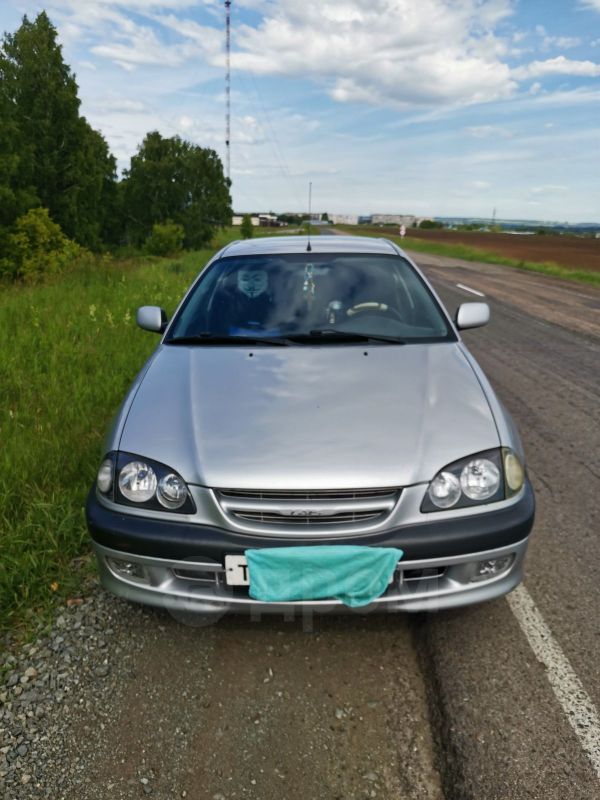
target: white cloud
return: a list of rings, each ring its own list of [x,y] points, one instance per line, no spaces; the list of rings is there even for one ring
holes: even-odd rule
[[[125,67],[130,66],[135,67],[141,65],[179,66],[187,60],[200,54],[199,49],[196,45],[187,43],[167,45],[159,40],[155,32],[150,27],[142,26],[136,26],[134,30],[127,33],[125,43],[116,42],[94,46],[90,49],[94,54],[108,58]]]
[[[477,126],[470,126],[465,129],[472,137],[481,139],[486,138],[494,137],[507,139],[512,137],[511,132],[498,126],[490,125],[481,125]]]
[[[542,38],[541,48],[545,50],[555,47],[562,49],[566,49],[576,47],[582,43],[582,39],[578,37],[561,36],[549,35],[545,27],[538,24],[535,28],[536,34]]]
[[[187,24],[189,29],[184,41],[164,43],[149,24],[141,24],[133,18],[131,14],[147,18],[149,22],[157,17],[158,12],[186,9],[198,5],[198,0],[83,0],[49,0],[48,9],[50,14],[58,23],[61,43],[73,46],[88,45],[91,52],[100,57],[109,59],[124,69],[131,71],[141,65],[156,65],[175,67],[195,58],[214,53],[214,43],[220,32],[212,28],[202,28],[194,23]],[[163,25],[174,28],[175,16],[163,13],[159,18]],[[193,27],[203,30],[202,42],[193,36],[198,32]],[[204,0],[204,4],[211,6],[213,0]]]
[[[133,72],[136,68],[135,64],[128,61],[123,61],[117,58],[113,60],[115,64],[124,70],[129,72]],[[111,51],[107,50],[106,55]]]
[[[348,102],[363,102],[375,105],[391,105],[402,108],[421,105],[465,105],[510,97],[516,88],[508,67],[500,58],[507,46],[494,34],[494,27],[513,10],[509,0],[469,0],[451,4],[438,0],[422,0],[418,4],[410,0],[345,0],[337,3],[318,0],[281,0],[277,3],[265,3],[263,19],[257,28],[242,24],[236,34],[233,62],[235,68],[261,74],[308,77],[325,84],[334,100]]]
[[[545,36],[541,45],[546,49],[553,47],[561,49],[567,49],[579,46],[582,42],[581,37],[553,36]]]
[[[164,15],[154,14],[152,19],[167,28],[177,33],[184,38],[194,41],[206,56],[223,60],[223,31],[214,27],[204,26],[199,24],[193,20],[178,17],[174,15]]]
[[[512,70],[512,76],[520,80],[535,77],[539,77],[551,74],[556,74],[569,75],[583,77],[596,77],[600,76],[600,64],[588,60],[584,61],[575,60],[571,60],[562,55],[555,58],[542,61],[535,61]]]
[[[568,191],[568,187],[563,185],[541,185],[543,186],[531,187],[530,192],[535,195],[554,193],[560,193]]]
[[[574,90],[564,91],[558,91],[536,96],[534,101],[537,105],[564,106],[597,105],[600,101],[600,91],[580,88]],[[517,106],[520,101],[515,101],[515,110],[518,110]]]
[[[600,0],[580,0],[580,5],[585,8],[598,11],[600,12]]]
[[[472,188],[481,189],[485,189],[490,187],[490,183],[488,181],[478,180],[473,180],[470,184]]]
[[[109,96],[100,100],[92,105],[93,108],[100,108],[105,111],[132,113],[141,113],[147,111],[146,105],[140,101],[117,96],[110,94]]]

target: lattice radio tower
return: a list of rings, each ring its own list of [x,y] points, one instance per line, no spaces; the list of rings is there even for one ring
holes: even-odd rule
[[[231,42],[230,34],[231,16],[230,10],[231,8],[231,0],[225,0],[226,26],[226,70],[225,83],[226,105],[226,127],[225,134],[226,156],[226,177],[230,183],[231,178],[230,171],[231,170],[230,153],[231,117],[231,85],[230,64]]]

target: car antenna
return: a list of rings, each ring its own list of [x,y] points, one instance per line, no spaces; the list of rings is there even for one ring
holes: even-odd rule
[[[306,251],[311,252],[312,250],[310,238],[311,232],[311,210],[312,188],[312,182],[309,182],[309,187],[308,210],[308,238]]]

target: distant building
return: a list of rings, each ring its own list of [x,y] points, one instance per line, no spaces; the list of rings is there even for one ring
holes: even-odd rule
[[[330,219],[333,224],[354,225],[358,225],[359,221],[358,215],[344,214],[331,214]]]
[[[259,221],[259,225],[265,227],[272,227],[279,226],[279,223],[277,215],[268,213],[264,214],[259,214],[258,217]]]
[[[387,225],[391,224],[399,226],[404,224],[406,228],[412,227],[415,221],[418,225],[419,219],[413,215],[391,214],[373,214],[371,220],[372,224],[377,225]]]
[[[240,226],[242,223],[244,215],[235,215],[235,213],[232,217],[232,226]],[[251,221],[253,226],[257,227],[261,225],[260,216],[255,216],[251,216]]]

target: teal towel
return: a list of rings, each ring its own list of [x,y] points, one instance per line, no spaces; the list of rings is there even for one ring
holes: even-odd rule
[[[358,546],[323,546],[287,547],[246,550],[250,584],[249,593],[252,598],[264,602],[279,602],[299,600],[338,599],[347,606],[356,607],[367,605],[384,592],[403,553],[401,549]]]

